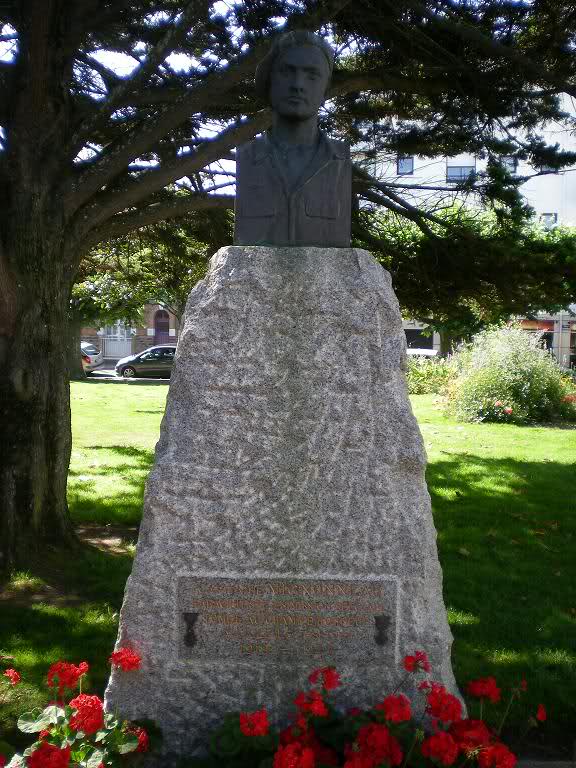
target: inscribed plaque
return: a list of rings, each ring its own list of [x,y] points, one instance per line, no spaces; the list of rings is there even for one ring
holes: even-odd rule
[[[395,581],[361,580],[258,578],[251,579],[211,578],[186,576],[179,579],[177,600],[178,616],[179,656],[181,660],[206,659],[247,659],[256,657],[260,661],[280,662],[291,661],[334,664],[355,659],[358,664],[393,659],[396,637],[396,617],[397,589]]]

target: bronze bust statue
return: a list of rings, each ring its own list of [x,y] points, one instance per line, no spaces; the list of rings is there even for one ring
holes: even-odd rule
[[[256,72],[256,87],[259,93],[267,98],[273,110],[273,125],[266,134],[238,147],[236,157],[235,245],[251,245],[350,247],[351,191],[351,167],[348,144],[328,138],[318,127],[318,111],[325,99],[333,68],[334,54],[331,48],[321,37],[305,31],[295,31],[279,37],[268,54],[260,63]]]

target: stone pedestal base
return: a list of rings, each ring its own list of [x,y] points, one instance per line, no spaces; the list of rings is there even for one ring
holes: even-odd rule
[[[286,720],[294,695],[314,667],[336,664],[345,684],[335,699],[345,706],[368,706],[382,699],[400,682],[402,656],[421,648],[430,655],[434,678],[455,691],[450,661],[451,636],[447,622],[429,498],[424,478],[425,456],[421,437],[410,406],[404,375],[405,341],[398,305],[388,275],[366,251],[350,249],[238,247],[223,248],[213,257],[208,275],[190,294],[153,470],[149,478],[135,564],[127,586],[118,643],[135,648],[144,658],[140,672],[113,672],[107,692],[107,706],[130,718],[154,718],[165,731],[166,756],[189,753],[203,745],[207,730],[227,712],[267,706],[273,717]]]

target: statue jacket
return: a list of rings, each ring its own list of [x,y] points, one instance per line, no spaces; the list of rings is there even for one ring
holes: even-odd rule
[[[351,166],[348,144],[333,140],[321,133],[318,149],[312,161],[293,189],[289,190],[281,168],[277,166],[271,142],[267,134],[237,148],[236,163],[235,245],[258,245],[344,247],[350,247],[351,191]]]

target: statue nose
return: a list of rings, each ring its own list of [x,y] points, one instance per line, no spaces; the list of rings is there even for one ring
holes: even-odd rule
[[[302,91],[304,86],[304,73],[295,72],[293,76],[292,83],[292,88],[297,91]]]

